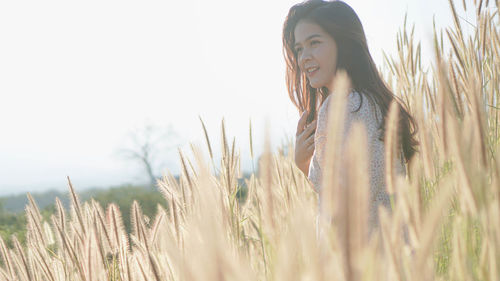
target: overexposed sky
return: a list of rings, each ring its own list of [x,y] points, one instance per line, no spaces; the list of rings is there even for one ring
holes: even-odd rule
[[[261,152],[266,122],[270,127],[273,148],[294,135],[298,113],[289,100],[285,86],[281,39],[282,25],[289,8],[298,1],[259,0],[247,1],[224,0],[204,1],[118,1],[104,0],[70,1],[65,0],[25,1],[0,1],[0,195],[53,188],[66,189],[66,176],[71,176],[75,188],[102,187],[146,180],[140,167],[117,156],[117,151],[127,145],[127,132],[148,122],[161,126],[171,126],[178,134],[176,141],[188,155],[190,141],[207,151],[198,115],[205,121],[216,155],[220,158],[220,122],[225,117],[228,136],[236,138],[236,147],[241,150],[243,170],[251,170],[248,134],[248,122],[252,119],[255,151]],[[378,65],[382,65],[382,50],[394,54],[396,47],[396,33],[408,10],[408,22],[416,22],[416,37],[423,40],[424,56],[431,56],[432,17],[435,13],[438,26],[446,26],[452,23],[447,0],[346,0],[358,14],[364,26],[371,52]],[[180,170],[177,150],[162,153],[166,167],[174,174]],[[456,5],[462,11],[460,0]]]

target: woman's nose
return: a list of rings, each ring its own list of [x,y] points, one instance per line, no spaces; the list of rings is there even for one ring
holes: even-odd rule
[[[311,54],[309,50],[305,49],[304,49],[301,54],[299,58],[299,62],[301,65],[307,61],[311,59]]]

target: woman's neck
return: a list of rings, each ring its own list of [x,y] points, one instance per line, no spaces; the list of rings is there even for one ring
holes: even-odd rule
[[[353,91],[353,86],[352,81],[349,76],[345,71],[338,71],[328,88],[328,95],[332,93],[333,92],[347,91],[349,93]]]

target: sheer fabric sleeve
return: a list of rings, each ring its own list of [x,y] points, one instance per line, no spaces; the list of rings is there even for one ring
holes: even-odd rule
[[[363,94],[357,92],[353,92],[348,96],[343,134],[342,138],[343,142],[342,147],[344,147],[350,130],[355,122],[361,122],[364,126],[366,130],[369,156],[370,184],[373,200],[380,201],[385,204],[389,204],[388,196],[385,192],[385,160],[384,143],[380,140],[381,132],[380,126],[383,119],[380,109]],[[321,190],[321,179],[323,163],[325,162],[326,140],[328,127],[327,120],[329,107],[330,95],[323,103],[319,110],[317,125],[315,136],[315,150],[313,154],[309,170],[308,176],[316,191]],[[396,172],[404,175],[404,164],[400,155],[395,163]]]
[[[330,100],[331,94],[323,103],[318,112],[318,117],[317,126],[315,134],[315,148],[311,162],[308,176],[315,190],[319,192],[321,188],[322,171],[324,166],[327,138],[327,134],[328,122],[327,118],[329,113]],[[363,121],[363,116],[358,116],[362,108],[357,112],[355,112],[361,104],[361,95],[353,91],[348,97],[346,107],[346,114],[344,122],[344,127],[342,139],[342,146],[344,146],[350,129],[354,121]],[[370,133],[368,132],[368,137],[370,140]],[[362,102],[366,102],[365,98]]]
[[[364,124],[367,133],[369,178],[370,182],[370,210],[369,219],[371,225],[378,225],[378,206],[383,205],[390,211],[390,199],[385,187],[385,151],[384,142],[379,139],[382,132],[380,126],[383,118],[379,108],[373,103],[364,94],[353,92],[348,97],[346,108],[346,113],[342,141],[342,154],[346,143],[350,130],[355,122],[360,122]],[[314,188],[320,194],[319,203],[321,206],[321,181],[325,158],[327,130],[327,121],[330,95],[324,102],[319,111],[316,131],[315,136],[315,150],[311,162],[308,176]],[[406,173],[402,153],[402,151],[393,162],[396,173],[403,175]],[[341,176],[347,174],[340,172]]]

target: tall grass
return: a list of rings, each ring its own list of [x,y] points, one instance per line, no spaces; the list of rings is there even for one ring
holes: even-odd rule
[[[112,203],[104,209],[94,201],[81,203],[70,182],[71,210],[65,210],[58,199],[52,221],[43,221],[35,203],[31,198],[26,210],[28,232],[26,245],[21,245],[14,236],[11,249],[0,238],[0,280],[280,280],[500,280],[500,139],[499,135],[500,41],[498,4],[490,8],[483,0],[475,5],[477,25],[470,36],[464,33],[453,2],[449,1],[455,26],[434,32],[436,59],[430,70],[422,69],[420,47],[405,26],[397,36],[398,55],[386,58],[389,68],[385,74],[388,83],[406,104],[418,123],[419,152],[408,166],[406,178],[394,172],[391,163],[397,116],[392,109],[388,119],[386,141],[388,191],[394,198],[392,211],[380,208],[380,225],[370,231],[367,216],[370,205],[364,128],[356,124],[351,131],[352,139],[343,149],[347,156],[339,158],[342,144],[336,137],[342,128],[341,113],[345,101],[340,94],[332,106],[338,109],[330,111],[330,132],[322,209],[325,216],[317,216],[317,197],[305,176],[293,163],[293,146],[287,152],[271,153],[267,139],[265,152],[258,160],[258,170],[245,182],[248,189],[246,200],[237,200],[240,156],[235,150],[235,142],[229,143],[222,124],[222,157],[219,170],[215,168],[211,144],[203,124],[211,161],[207,162],[198,148],[192,147],[194,159],[188,159],[180,152],[182,175],[178,182],[168,173],[157,185],[168,204],[167,210],[160,206],[154,219],[144,216],[137,201],[131,207],[132,233],[126,233],[121,216],[122,210]]]

